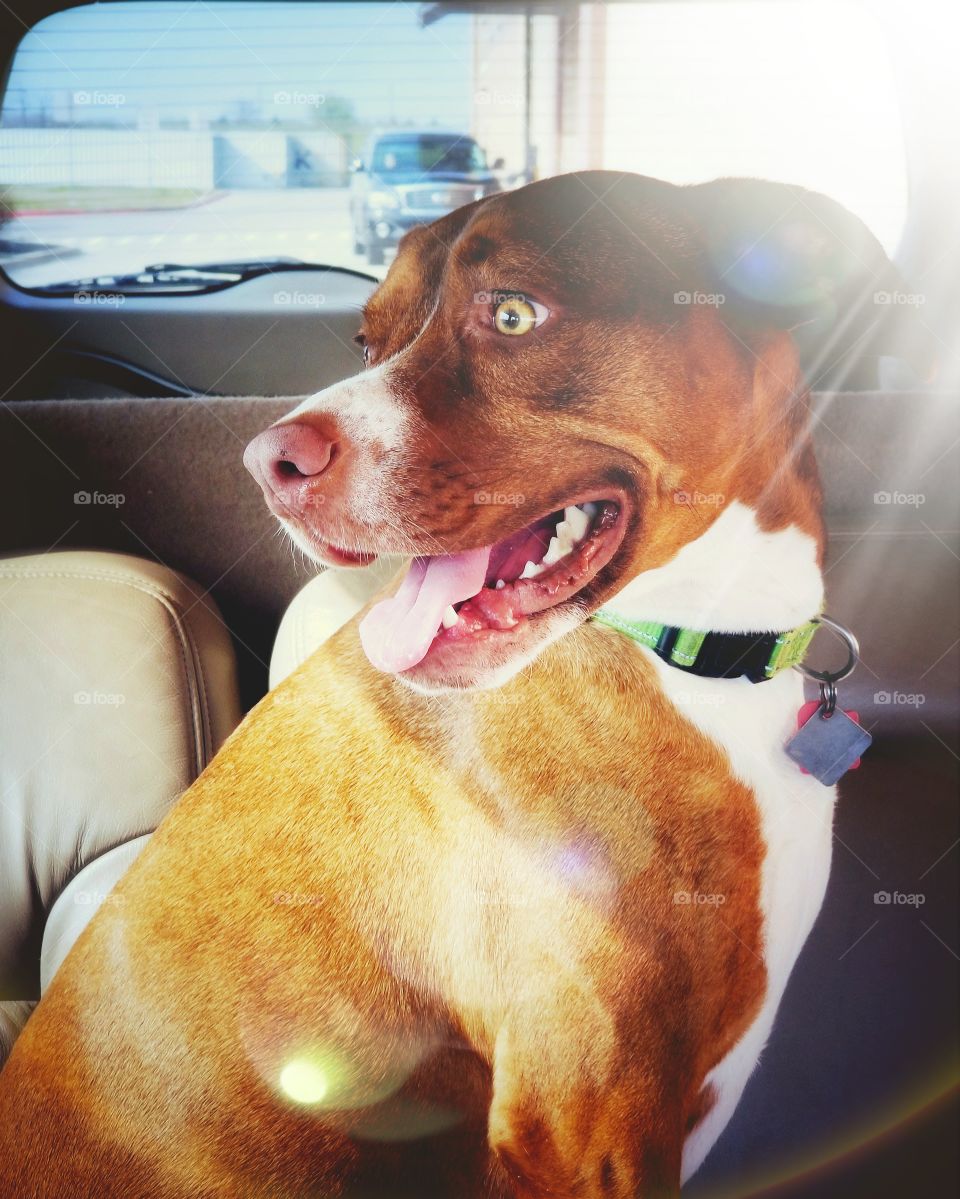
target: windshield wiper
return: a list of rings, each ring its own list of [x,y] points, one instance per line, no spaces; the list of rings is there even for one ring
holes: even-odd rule
[[[189,292],[215,290],[259,276],[289,270],[311,269],[344,270],[350,269],[308,263],[296,258],[281,256],[255,259],[190,265],[166,262],[149,265],[134,273],[112,275],[104,274],[49,284],[32,289],[53,296],[74,295],[78,293],[96,293],[133,294],[139,292]]]

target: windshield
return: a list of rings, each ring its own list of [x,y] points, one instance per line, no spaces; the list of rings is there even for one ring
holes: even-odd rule
[[[459,173],[479,173],[487,170],[486,158],[480,147],[470,138],[451,136],[422,135],[414,138],[400,139],[382,139],[375,144],[371,167],[374,172],[385,174],[399,173],[416,174],[444,172]]]
[[[684,184],[730,174],[795,182],[829,194],[861,216],[890,250],[895,250],[906,212],[906,176],[890,47],[864,5],[835,0],[757,5],[750,0],[694,0],[663,5],[631,0],[610,5],[564,0],[539,5],[231,0],[120,0],[56,12],[24,34],[9,72],[0,110],[0,185],[10,217],[0,228],[0,269],[27,287],[130,275],[156,264],[190,266],[284,259],[356,269],[382,278],[406,230],[490,194],[559,173],[596,168],[637,172]],[[158,271],[142,287],[165,287],[170,272]]]

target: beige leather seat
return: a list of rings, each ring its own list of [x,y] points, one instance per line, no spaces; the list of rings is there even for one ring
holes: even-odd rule
[[[269,685],[272,690],[321,644],[360,611],[373,596],[386,587],[398,572],[405,559],[384,556],[366,568],[328,569],[314,577],[297,593],[284,613],[275,641],[270,663]]]
[[[99,552],[56,552],[0,560],[0,744],[4,745],[0,783],[0,1061],[56,966],[167,811],[207,764],[241,716],[231,640],[214,605],[189,580],[158,564],[123,555]]]
[[[65,955],[173,804],[199,774],[241,718],[231,642],[214,604],[184,577],[156,564],[119,554],[72,552],[0,560],[0,660],[5,665],[0,690],[0,743],[11,748],[1,767],[0,841],[0,1064]],[[350,618],[398,571],[399,559],[385,559],[364,570],[326,571],[315,578],[294,598],[281,623],[271,661],[270,686],[275,686]]]

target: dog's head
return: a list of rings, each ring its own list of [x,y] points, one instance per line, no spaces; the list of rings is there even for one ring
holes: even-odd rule
[[[252,442],[245,457],[271,508],[300,546],[322,563],[363,564],[382,552],[415,556],[395,596],[371,609],[360,630],[373,664],[425,689],[497,685],[643,573],[666,563],[697,538],[735,501],[750,508],[764,531],[794,527],[822,550],[817,473],[806,431],[805,389],[794,331],[851,311],[866,282],[872,292],[889,263],[862,223],[833,202],[798,188],[740,179],[683,188],[640,176],[593,172],[557,177],[472,204],[406,236],[386,279],[367,303],[358,337],[367,363],[363,372],[318,394]]]

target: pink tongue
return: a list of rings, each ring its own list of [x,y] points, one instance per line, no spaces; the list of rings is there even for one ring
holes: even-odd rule
[[[440,626],[442,615],[448,606],[473,597],[484,587],[491,546],[452,555],[414,559],[396,595],[373,606],[361,622],[359,628],[361,642],[369,660],[377,669],[393,673],[411,668],[425,656]]]

